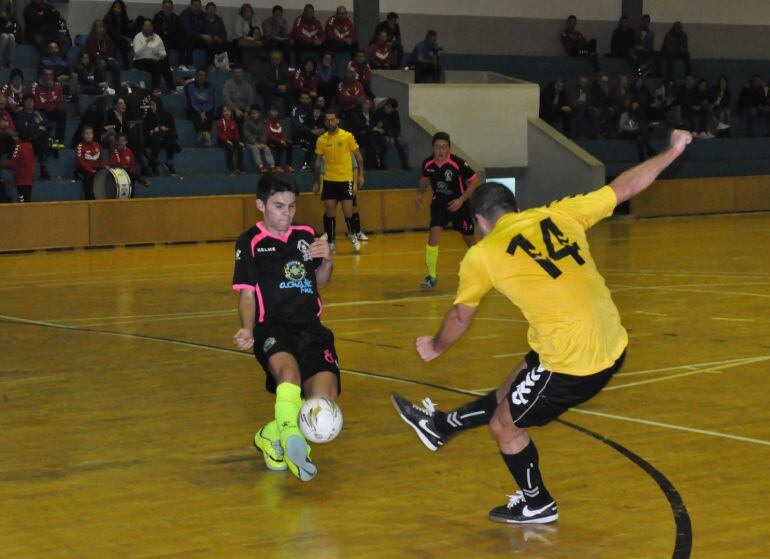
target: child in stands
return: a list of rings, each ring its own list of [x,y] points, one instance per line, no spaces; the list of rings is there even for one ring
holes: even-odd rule
[[[81,178],[84,192],[84,198],[87,200],[94,200],[94,195],[93,184],[96,173],[102,168],[106,166],[99,143],[94,140],[94,132],[92,127],[87,126],[82,129],[82,140],[77,145],[75,149],[75,175]]]
[[[217,130],[217,144],[225,150],[228,170],[229,174],[243,174],[243,152],[245,147],[241,139],[237,123],[233,118],[232,111],[226,105],[221,108],[222,113],[221,118],[217,120],[216,128]],[[233,157],[234,153],[237,159],[237,168],[234,166]]]
[[[128,146],[128,139],[127,134],[122,133],[118,136],[116,148],[111,152],[110,159],[110,166],[113,168],[119,168],[125,170],[128,174],[131,180],[132,186],[138,181],[145,187],[149,187],[151,183],[145,177],[136,175],[136,159],[134,153]]]
[[[15,142],[15,147],[10,159],[7,161],[0,163],[0,169],[13,169],[14,182],[17,190],[18,201],[22,203],[31,202],[31,191],[33,186],[35,175],[35,158],[32,144],[20,138],[16,131],[10,132]]]
[[[272,104],[269,109],[269,115],[266,121],[268,136],[268,145],[272,151],[276,166],[280,165],[282,155],[285,154],[285,171],[291,173],[295,172],[291,165],[292,161],[292,143],[286,136],[283,124],[279,117],[277,105]]]

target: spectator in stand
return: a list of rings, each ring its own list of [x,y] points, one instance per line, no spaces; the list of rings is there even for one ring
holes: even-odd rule
[[[675,80],[669,78],[664,81],[655,92],[651,109],[656,120],[664,120],[672,128],[682,128],[681,108],[677,94],[677,88]]]
[[[103,124],[103,132],[100,134],[97,126],[92,126],[95,139],[110,151],[114,150],[117,142],[117,138],[122,134],[128,134],[129,130],[129,119],[127,115],[127,103],[125,99],[121,97],[117,97],[114,102],[114,108],[106,112],[106,118]]]
[[[385,21],[379,22],[375,29],[374,34],[375,41],[382,31],[386,32],[387,42],[395,56],[395,61],[396,67],[401,67],[403,60],[403,47],[401,37],[400,27],[398,23],[399,18],[398,14],[394,12],[388,13]]]
[[[357,109],[359,99],[366,96],[364,87],[356,78],[355,70],[347,69],[341,82],[338,87],[338,105],[340,110],[346,118],[349,113]]]
[[[164,0],[162,3],[162,9],[154,15],[152,20],[155,33],[160,36],[165,46],[167,53],[171,50],[176,50],[180,53],[181,29],[180,17],[174,11],[174,5],[172,0]]]
[[[709,129],[710,125],[714,118],[712,105],[710,101],[710,93],[708,84],[705,79],[700,79],[696,85],[697,97],[698,102],[701,108],[701,117],[698,125],[700,134],[695,133],[694,136],[701,139],[712,139],[716,137]]]
[[[313,107],[311,97],[306,91],[299,95],[298,101],[298,105],[294,107],[291,114],[292,136],[292,143],[304,152],[304,156],[300,171],[305,172],[310,171],[310,167],[315,147],[315,142],[318,136],[313,134],[312,119],[312,115]]]
[[[290,59],[292,48],[292,40],[289,34],[288,25],[283,15],[283,8],[279,5],[275,5],[272,10],[272,15],[264,20],[262,26],[262,33],[264,44],[264,51],[269,52],[276,50],[282,53],[283,59],[287,61]]]
[[[562,78],[558,78],[546,86],[541,92],[540,99],[540,117],[549,124],[559,129],[567,136],[571,136],[571,123],[572,109],[569,98],[565,89],[565,83]]]
[[[374,116],[376,124],[376,128],[383,129],[386,149],[388,145],[396,148],[401,164],[403,170],[409,170],[408,158],[405,147],[399,140],[401,130],[400,117],[398,110],[398,101],[393,98],[388,98],[376,112]],[[384,163],[384,151],[383,154],[383,168],[385,168]]]
[[[561,34],[561,39],[564,50],[568,56],[578,56],[588,58],[596,73],[600,70],[598,62],[597,49],[597,44],[595,39],[587,40],[581,32],[576,29],[577,19],[575,15],[570,15],[567,19],[565,28]]]
[[[633,97],[630,86],[629,77],[625,74],[619,74],[617,77],[617,84],[611,89],[611,96],[614,108],[615,114],[619,116],[628,109],[633,102]],[[636,109],[632,108],[632,112]]]
[[[641,119],[648,123],[652,120],[650,117],[650,111],[653,100],[653,96],[646,84],[644,77],[637,75],[632,83],[631,88],[632,99],[638,104],[638,114]]]
[[[243,68],[239,66],[234,66],[232,73],[233,77],[225,81],[222,87],[223,104],[231,110],[234,120],[241,126],[255,100],[255,94],[253,86],[245,80],[245,74]]]
[[[357,50],[354,55],[353,59],[349,62],[347,68],[352,70],[356,73],[356,78],[364,87],[365,92],[368,97],[373,99],[374,95],[370,87],[372,75],[370,67],[366,60],[366,53],[362,50]]]
[[[98,19],[94,21],[85,45],[85,50],[89,55],[94,67],[95,80],[98,82],[106,81],[105,77],[109,71],[113,88],[117,90],[120,86],[120,68],[114,56],[115,55],[114,46],[111,39],[107,33],[105,24],[102,20]]]
[[[258,80],[258,90],[268,106],[273,105],[273,97],[280,97],[284,99],[287,105],[287,109],[290,110],[292,105],[292,99],[290,82],[291,77],[287,66],[280,51],[275,50],[271,52],[269,62],[264,68],[263,73]]]
[[[115,149],[111,150],[110,157],[110,167],[122,169],[128,174],[133,187],[138,180],[145,187],[150,186],[150,181],[144,177],[137,175],[136,158],[132,149],[128,147],[128,138],[125,133],[121,133],[118,137]]]
[[[86,50],[82,50],[78,56],[73,67],[74,72],[77,83],[77,91],[82,94],[89,95],[99,95],[103,94],[114,95],[116,90],[110,88],[103,75],[97,75],[95,66],[91,61],[90,55]]]
[[[24,9],[25,37],[28,42],[35,46],[40,54],[44,54],[50,41],[56,41],[65,57],[71,44],[69,37],[59,30],[60,13],[51,4],[47,4],[44,0],[31,0],[29,5]]]
[[[317,69],[319,78],[318,85],[318,96],[324,98],[325,102],[331,104],[335,99],[338,89],[340,79],[336,74],[336,69],[333,60],[333,55],[328,52],[324,52]]]
[[[145,19],[141,31],[133,38],[134,68],[149,72],[151,76],[152,90],[153,94],[161,94],[160,81],[162,76],[170,93],[177,93],[163,41],[154,31],[152,21]]]
[[[294,44],[294,57],[295,65],[299,63],[307,53],[317,55],[321,50],[325,40],[324,29],[320,21],[315,17],[314,6],[306,3],[302,15],[298,16],[293,25],[291,34]]]
[[[664,37],[661,49],[661,56],[665,62],[665,78],[673,77],[673,64],[674,60],[682,60],[687,75],[692,74],[692,70],[688,44],[687,34],[683,31],[683,26],[681,22],[675,22]]]
[[[372,100],[367,97],[363,97],[358,100],[356,109],[349,114],[346,120],[347,130],[353,134],[356,141],[363,151],[365,169],[381,169],[385,146],[385,140],[384,129],[378,127],[372,109]]]
[[[78,90],[77,78],[73,76],[72,70],[68,61],[61,57],[59,47],[56,42],[51,42],[48,46],[47,54],[41,59],[38,65],[38,75],[41,75],[44,69],[49,69],[53,72],[53,76],[56,83],[60,84],[64,94],[72,96],[74,102],[77,100]]]
[[[94,131],[94,139],[102,144],[102,140],[105,136],[105,128],[107,121],[107,101],[105,96],[100,96],[90,105],[86,109],[81,116],[79,124],[72,137],[69,148],[74,149],[82,136],[82,131],[85,126],[91,126]]]
[[[207,44],[207,63],[212,66],[215,56],[227,51],[228,46],[227,41],[227,31],[224,23],[221,17],[217,15],[217,8],[215,2],[210,2],[206,4],[203,39]]]
[[[16,35],[18,31],[18,25],[12,12],[7,11],[13,7],[10,2],[0,3],[0,66],[1,68],[7,49],[8,55],[8,68],[14,67],[14,61],[16,41]]]
[[[93,182],[96,174],[99,170],[107,166],[102,154],[102,149],[98,142],[94,141],[94,132],[91,127],[85,126],[82,132],[82,139],[77,145],[75,149],[75,176],[81,179],[84,193],[85,200],[94,200]]]
[[[370,44],[369,53],[369,59],[371,68],[378,69],[396,69],[395,58],[392,45],[387,39],[387,31],[380,31],[377,36],[376,40]]]
[[[268,136],[268,145],[272,151],[276,167],[279,167],[283,156],[285,157],[285,164],[284,168],[285,172],[293,173],[292,162],[292,144],[286,135],[283,124],[279,117],[277,105],[270,105],[269,108],[268,116],[265,122]]]
[[[14,115],[18,114],[23,108],[22,101],[26,91],[22,70],[14,68],[9,75],[9,81],[2,88],[0,92],[7,102],[7,109]]]
[[[244,174],[243,157],[245,146],[241,139],[239,129],[237,123],[233,120],[231,111],[227,106],[223,106],[221,110],[221,118],[217,120],[216,128],[217,130],[217,145],[225,150],[228,174]],[[233,156],[235,155],[237,162],[237,168],[234,163]]]
[[[205,14],[202,9],[201,0],[191,0],[189,7],[182,11],[180,15],[180,26],[181,32],[180,37],[179,48],[180,64],[179,69],[184,72],[188,72],[193,70],[193,48],[200,48],[207,49],[213,38],[205,33]]]
[[[0,155],[8,155],[10,156],[14,149],[15,142],[11,134],[17,131],[16,130],[14,119],[10,112],[8,112],[6,99],[0,94]]]
[[[13,131],[10,135],[14,143],[14,147],[9,160],[4,162],[0,163],[0,169],[13,169],[14,182],[17,192],[17,198],[19,203],[27,203],[32,201],[31,194],[35,176],[35,167],[36,163],[33,146],[30,142],[25,139],[21,139],[17,132]],[[4,188],[4,183],[0,180],[0,187]]]
[[[51,146],[54,149],[64,149],[65,147],[63,140],[66,134],[66,111],[63,109],[64,97],[61,85],[54,80],[53,70],[47,68],[42,70],[38,81],[33,84],[31,91],[34,101],[34,109],[44,114],[48,120],[56,123],[55,133],[53,142]]]
[[[31,93],[23,96],[22,104],[24,108],[15,116],[15,125],[20,137],[27,139],[33,146],[34,152],[38,159],[41,180],[48,180],[50,176],[47,168],[46,161],[50,151],[49,141],[49,137],[51,126],[49,121],[44,113],[35,109],[35,99]]]
[[[244,122],[243,129],[243,139],[246,146],[252,153],[255,163],[260,173],[273,172],[282,172],[280,168],[276,168],[271,151],[267,144],[267,129],[264,122],[261,117],[261,111],[259,106],[255,104],[250,108],[248,116]]]
[[[767,96],[765,86],[758,74],[755,74],[740,92],[737,103],[737,110],[738,114],[747,118],[748,122],[748,136],[753,137],[755,134],[755,123],[758,118],[764,118],[766,125],[766,129],[763,134],[770,135],[770,107]]]
[[[357,50],[358,46],[355,27],[353,22],[348,16],[347,8],[343,5],[339,5],[336,9],[335,15],[330,17],[327,22],[325,27],[326,47],[329,51],[353,53]]]
[[[729,136],[730,128],[730,108],[731,94],[728,80],[725,75],[721,75],[718,79],[716,84],[711,88],[709,95],[709,101],[713,108],[713,119],[716,126],[717,135],[722,136]]]
[[[695,138],[700,138],[702,130],[707,122],[708,117],[705,113],[702,97],[698,90],[697,84],[694,75],[688,74],[683,85],[679,89],[678,93],[679,103],[682,108],[682,115],[689,130],[694,132]]]
[[[307,58],[302,63],[295,71],[292,84],[295,97],[298,100],[303,93],[308,95],[310,99],[314,100],[318,95],[318,89],[319,77],[316,68],[316,62],[311,58]]]
[[[587,137],[593,139],[598,139],[600,130],[600,111],[593,103],[591,98],[588,78],[585,76],[580,76],[576,85],[572,90],[570,102],[572,107],[574,116],[573,139],[581,139],[581,137]]]
[[[243,4],[235,18],[233,26],[232,48],[233,58],[236,63],[247,65],[251,67],[255,66],[257,60],[264,58],[263,43],[262,33],[259,26],[255,18],[253,8],[249,3]]]
[[[627,14],[623,14],[619,20],[619,24],[613,33],[611,39],[611,56],[618,57],[626,59],[631,67],[638,74],[642,74],[637,60],[635,46],[635,31],[630,27]]]
[[[633,140],[637,143],[638,155],[639,161],[643,161],[657,154],[649,140],[648,128],[646,123],[640,114],[637,105],[633,105],[634,108],[630,107],[623,111],[619,120],[619,138]]]
[[[129,68],[129,57],[128,57],[131,41],[131,22],[128,17],[125,3],[121,0],[115,0],[106,14],[103,19],[106,29],[108,35],[112,41],[116,54],[120,56],[124,68]]]
[[[604,73],[599,73],[591,88],[591,93],[590,97],[592,106],[596,108],[599,112],[601,135],[607,138],[614,137],[615,133],[614,124],[617,119],[617,117],[611,95],[608,76]]]
[[[437,33],[430,29],[426,34],[425,40],[418,43],[414,48],[411,54],[409,64],[414,67],[415,77],[415,83],[440,83],[442,71],[440,66],[439,57],[439,52],[443,49],[437,45]]]
[[[639,28],[635,36],[635,44],[634,51],[637,62],[640,66],[643,73],[649,73],[653,64],[655,65],[655,74],[661,75],[660,64],[660,59],[655,49],[655,37],[654,33],[650,27],[650,16],[646,14],[642,16]]]
[[[161,97],[154,97],[150,102],[150,109],[144,120],[145,145],[150,147],[150,167],[154,175],[158,177],[160,154],[161,149],[165,150],[166,158],[163,169],[172,177],[177,175],[173,162],[175,154],[181,152],[173,116],[164,108]]]
[[[197,133],[196,142],[200,145],[207,147],[212,146],[211,135],[212,119],[213,119],[215,104],[215,94],[214,89],[207,81],[207,70],[202,67],[197,70],[193,81],[189,82],[184,89],[187,102],[187,118],[193,122],[194,128]]]

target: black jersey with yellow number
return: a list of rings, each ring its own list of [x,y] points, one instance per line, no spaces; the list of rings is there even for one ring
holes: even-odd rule
[[[434,199],[441,197],[454,199],[463,194],[466,188],[468,183],[476,177],[476,173],[465,160],[451,153],[442,164],[437,163],[433,156],[425,159],[422,165],[422,176],[429,179],[434,193]]]
[[[268,232],[263,223],[259,222],[240,236],[236,243],[235,264],[232,288],[237,291],[248,290],[255,292],[257,303],[256,323],[281,322],[289,323],[318,321],[322,311],[322,303],[317,288],[315,270],[323,260],[308,257],[308,250],[315,238],[315,232],[311,227],[294,224],[282,238]]]

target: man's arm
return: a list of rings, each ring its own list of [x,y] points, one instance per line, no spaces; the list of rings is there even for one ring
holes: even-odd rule
[[[240,349],[244,351],[250,349],[253,345],[253,331],[256,315],[256,296],[254,291],[249,289],[242,289],[239,293],[239,305],[238,307],[241,324],[241,329],[235,334],[234,339],[235,345]]]
[[[353,156],[355,157],[358,167],[358,189],[362,188],[364,184],[364,164],[362,156],[360,152],[360,148],[353,151]]]
[[[432,338],[428,336],[421,337],[416,340],[416,348],[422,359],[427,362],[432,360],[440,355],[460,338],[470,326],[474,315],[478,307],[474,306],[470,306],[458,303],[451,307],[445,316],[444,320],[440,329],[436,336]]]
[[[313,180],[312,185],[313,193],[318,193],[320,189],[321,173],[321,166],[322,156],[316,153],[313,165]]]
[[[427,192],[431,185],[430,179],[426,177],[421,177],[417,190],[417,196],[416,194],[415,204],[418,209],[421,207],[423,198],[426,191]]]
[[[668,148],[658,155],[626,171],[616,178],[609,186],[614,190],[619,204],[628,200],[641,192],[651,185],[658,175],[683,153],[687,145],[692,142],[692,133],[682,130],[673,130]]]
[[[461,196],[451,202],[448,206],[449,211],[452,212],[458,211],[467,200],[469,200],[475,189],[479,186],[480,182],[477,175],[474,175],[468,183],[468,186],[465,190]]]
[[[322,258],[323,260],[319,267],[315,269],[316,284],[319,289],[324,288],[328,283],[331,277],[333,269],[333,262],[334,256],[330,249],[326,234],[325,234],[313,241],[308,250],[308,256],[315,258]]]

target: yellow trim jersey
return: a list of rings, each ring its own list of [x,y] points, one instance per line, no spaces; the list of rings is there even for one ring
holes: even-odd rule
[[[566,198],[546,206],[504,215],[489,234],[467,252],[460,266],[460,278],[456,304],[477,306],[486,293],[495,288],[521,310],[529,323],[528,344],[539,354],[542,365],[550,371],[581,376],[593,374],[610,367],[619,357],[627,345],[628,337],[609,291],[590,254],[585,231],[611,214],[618,201],[612,188],[606,186],[589,194]]]
[[[324,157],[324,181],[343,182],[349,182],[353,180],[353,171],[351,154],[360,148],[352,134],[340,128],[337,131],[334,135],[327,132],[318,138],[316,145],[315,154]]]

